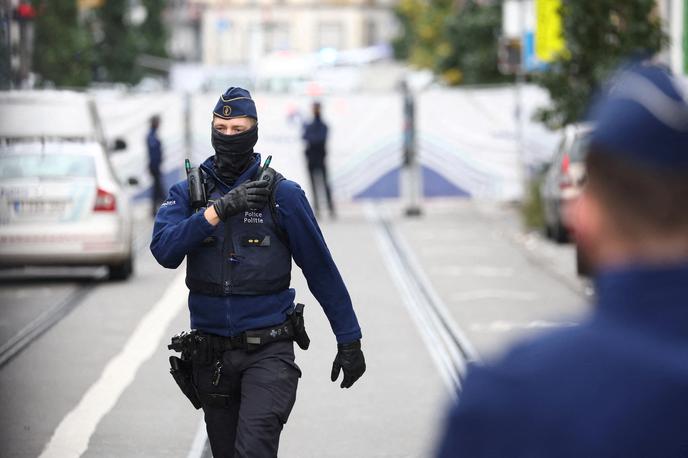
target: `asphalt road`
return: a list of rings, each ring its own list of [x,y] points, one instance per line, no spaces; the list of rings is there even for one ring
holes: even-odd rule
[[[296,267],[293,283],[298,300],[307,304],[306,317],[312,343],[308,352],[297,351],[297,361],[303,372],[296,405],[284,430],[280,453],[281,457],[430,457],[447,407],[460,383],[468,361],[478,362],[497,357],[515,340],[578,322],[587,309],[585,285],[574,278],[571,248],[554,247],[520,232],[511,209],[458,200],[429,203],[422,219],[401,218],[403,208],[392,204],[369,204],[341,207],[338,221],[323,221],[322,229],[348,286],[363,329],[368,373],[350,390],[342,390],[328,379],[336,344],[327,322]],[[102,271],[57,270],[47,280],[34,273],[3,273],[0,289],[0,346],[56,304],[73,302],[63,317],[0,368],[0,457],[73,456],[102,457],[202,457],[204,442],[200,416],[177,390],[168,372],[166,343],[171,335],[189,327],[181,267],[176,272],[159,267],[145,248],[136,259],[136,274],[127,282],[110,283],[100,278]],[[138,229],[144,241],[149,227],[144,220]]]

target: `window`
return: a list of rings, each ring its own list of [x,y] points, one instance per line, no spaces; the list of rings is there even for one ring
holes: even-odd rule
[[[265,42],[265,52],[285,51],[290,49],[290,32],[288,23],[278,22],[269,22],[264,24]]]
[[[377,28],[377,23],[372,19],[365,19],[365,27],[364,32],[365,34],[363,42],[366,46],[373,46],[378,43]]]
[[[344,44],[343,35],[343,25],[339,22],[321,22],[318,27],[317,40],[317,49],[329,48],[342,49]]]

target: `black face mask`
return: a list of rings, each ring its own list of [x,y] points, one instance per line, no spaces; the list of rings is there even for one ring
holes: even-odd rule
[[[215,171],[222,177],[231,181],[235,180],[247,167],[250,164],[253,157],[253,148],[257,142],[258,138],[258,129],[257,125],[246,131],[233,135],[226,135],[219,132],[213,127],[211,127],[211,142],[215,152]]]

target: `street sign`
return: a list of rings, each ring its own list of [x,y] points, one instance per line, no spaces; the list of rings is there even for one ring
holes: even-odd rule
[[[551,62],[565,49],[565,45],[562,33],[562,23],[560,11],[561,5],[561,0],[536,0],[536,22],[535,45],[535,53],[538,60],[544,62]]]
[[[514,38],[500,37],[498,45],[498,68],[502,74],[515,74],[520,70],[522,63],[522,44],[520,39]]]

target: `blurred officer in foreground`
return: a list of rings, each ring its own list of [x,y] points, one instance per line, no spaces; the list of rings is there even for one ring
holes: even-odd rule
[[[323,122],[321,114],[321,104],[315,101],[312,106],[313,114],[313,120],[309,123],[305,123],[302,137],[306,143],[305,155],[307,160],[308,168],[313,194],[313,202],[316,215],[319,216],[319,207],[320,209],[319,196],[324,191],[329,212],[332,218],[336,217],[328,178],[326,162],[326,145],[328,133],[328,126]]]
[[[638,63],[617,75],[610,88],[592,110],[595,127],[587,160],[587,180],[582,196],[569,213],[577,241],[595,267],[596,305],[592,314],[581,326],[556,332],[515,348],[502,361],[490,366],[471,369],[457,404],[452,410],[438,456],[488,457],[670,457],[688,456],[688,252],[688,104],[677,83],[663,68],[647,63]]]
[[[158,130],[160,123],[160,118],[157,114],[150,118],[150,128],[146,139],[148,155],[148,169],[153,181],[152,186],[152,195],[151,199],[152,207],[152,216],[155,217],[157,211],[164,198],[164,192],[161,174],[161,167],[163,155],[161,143],[158,136]]]
[[[174,185],[158,213],[150,249],[162,267],[177,268],[186,257],[186,283],[190,290],[188,299],[192,333],[174,337],[170,347],[182,353],[182,358],[171,357],[172,371],[176,381],[195,406],[203,408],[213,457],[277,457],[280,434],[295,401],[300,370],[295,362],[293,340],[303,348],[308,346],[301,305],[294,306],[295,290],[290,288],[291,257],[302,270],[314,295],[327,316],[339,343],[330,378],[335,381],[343,369],[342,388],[349,388],[366,370],[360,341],[361,332],[349,295],[327,247],[304,193],[298,184],[285,179],[272,169],[259,170],[261,158],[253,149],[258,139],[257,109],[247,90],[231,87],[221,96],[213,110],[211,136],[215,155],[210,157],[184,181]],[[199,172],[207,201],[199,203],[194,174]]]

